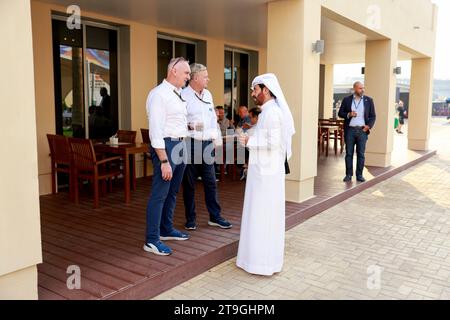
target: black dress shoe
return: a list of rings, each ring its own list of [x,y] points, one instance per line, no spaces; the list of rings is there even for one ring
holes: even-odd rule
[[[345,176],[343,180],[343,182],[351,182],[352,178],[351,176]]]
[[[357,181],[361,182],[365,182],[366,180],[363,176],[359,176],[358,178],[357,176]]]

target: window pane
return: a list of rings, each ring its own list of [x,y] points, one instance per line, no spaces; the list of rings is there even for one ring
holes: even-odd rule
[[[162,39],[158,38],[157,42],[158,62],[158,83],[161,83],[166,76],[167,74],[167,67],[169,63],[173,56],[173,47],[172,49],[173,42],[170,40]]]
[[[196,62],[195,51],[195,46],[194,44],[190,44],[179,42],[175,42],[175,57],[183,57],[188,60],[189,60],[189,63],[193,63]]]
[[[224,107],[226,114],[227,118],[231,120],[233,118],[232,105],[232,52],[230,51],[225,51],[225,55],[224,78]]]

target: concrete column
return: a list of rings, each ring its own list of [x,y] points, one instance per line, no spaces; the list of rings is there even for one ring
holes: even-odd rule
[[[366,55],[365,78],[366,94],[374,99],[375,107],[377,118],[375,126],[370,135],[366,151],[366,165],[370,166],[387,167],[391,165],[391,155],[393,147],[394,115],[393,109],[395,105],[396,87],[396,76],[393,71],[396,66],[398,53],[398,42],[391,40],[379,40],[375,41],[366,41]]]
[[[292,173],[286,178],[286,199],[290,201],[299,202],[303,201],[314,196],[314,178],[317,174],[317,131],[318,111],[320,55],[312,52],[312,44],[320,39],[321,17],[321,6],[319,1],[313,0],[307,0],[289,1],[285,0],[268,3],[268,32],[267,71],[275,73],[279,79],[281,85],[292,112],[296,127],[296,133],[293,139],[293,155],[289,162]]]
[[[0,38],[4,44],[0,53],[0,94],[2,106],[2,116],[0,120],[0,135],[3,139],[2,144],[2,151],[6,154],[0,158],[0,167],[2,168],[0,188],[0,299],[37,299],[37,272],[36,265],[42,262],[40,228],[37,152],[34,75],[32,32],[30,1],[26,0],[0,1]]]
[[[431,58],[412,59],[411,87],[410,88],[410,99],[408,117],[408,148],[412,150],[416,150],[420,151],[428,149],[430,134],[433,82],[433,59]]]
[[[333,65],[327,65],[321,64],[320,68],[319,103],[319,119],[327,119],[332,118],[333,114],[333,103],[334,105],[333,98],[334,93],[333,82]]]
[[[323,118],[325,119],[332,118],[333,116],[333,109],[334,101],[333,103],[334,91],[334,65],[330,64],[325,64],[327,65],[324,65],[325,70],[324,71],[324,77],[323,108]]]

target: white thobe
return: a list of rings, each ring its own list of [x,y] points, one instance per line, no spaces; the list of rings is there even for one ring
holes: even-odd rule
[[[240,239],[236,265],[250,273],[262,275],[271,275],[282,270],[284,255],[285,223],[285,169],[284,164],[287,151],[282,146],[283,115],[275,100],[270,100],[264,104],[253,133],[249,138],[247,146],[250,152],[248,172],[245,193]]]

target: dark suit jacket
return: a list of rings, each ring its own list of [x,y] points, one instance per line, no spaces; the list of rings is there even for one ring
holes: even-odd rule
[[[376,114],[373,99],[367,96],[363,96],[364,100],[365,112],[364,116],[365,120],[365,124],[371,129],[372,129],[375,123],[376,119]],[[346,132],[348,129],[350,124],[351,118],[349,120],[348,115],[352,110],[353,95],[345,97],[342,102],[338,115],[341,118],[345,119],[344,131]]]

